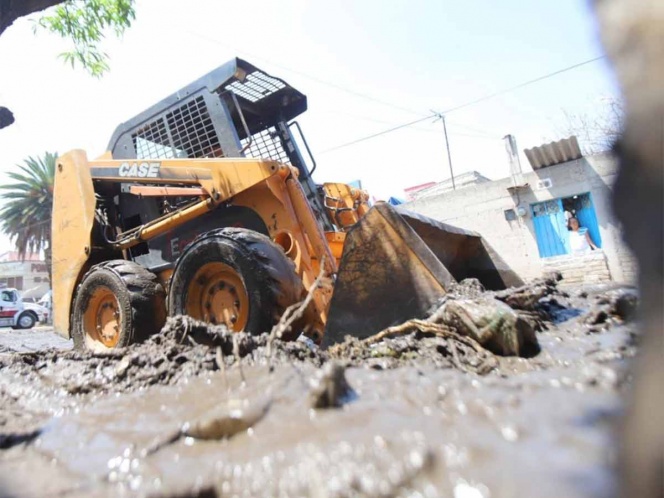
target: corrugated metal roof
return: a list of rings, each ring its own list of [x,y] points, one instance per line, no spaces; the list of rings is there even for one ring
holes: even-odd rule
[[[582,155],[576,135],[569,138],[560,140],[529,149],[525,149],[524,152],[530,164],[534,170],[570,161],[581,158]]]

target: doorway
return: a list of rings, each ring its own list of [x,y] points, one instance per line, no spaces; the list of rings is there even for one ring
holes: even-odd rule
[[[599,249],[602,245],[598,222],[590,193],[581,193],[568,197],[555,199],[538,203],[532,204],[531,209],[540,258],[547,258],[571,253],[567,223],[568,218],[575,216],[579,221],[580,226],[587,228],[591,238]]]

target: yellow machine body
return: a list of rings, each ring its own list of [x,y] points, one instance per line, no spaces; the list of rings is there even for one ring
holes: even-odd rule
[[[296,326],[324,346],[341,341],[348,335],[364,337],[411,318],[422,317],[455,281],[475,277],[491,290],[523,283],[477,233],[455,228],[381,202],[371,208],[367,192],[342,183],[315,184],[312,178],[316,163],[294,118],[306,110],[306,95],[240,59],[234,59],[117,127],[105,155],[92,161],[79,149],[60,156],[55,175],[52,223],[54,325],[57,332],[83,345],[121,346],[158,331],[167,311],[190,314],[213,323],[223,322],[233,330],[267,331],[287,308],[310,293],[313,299]],[[245,263],[231,266],[231,250]],[[263,315],[248,314],[248,310],[267,310]],[[320,274],[326,277],[324,285],[316,284]],[[308,162],[301,150],[309,152]]]
[[[101,261],[96,258],[92,240],[95,205],[93,182],[131,182],[136,184],[185,185],[200,187],[203,191],[193,190],[191,204],[187,208],[168,214],[122,236],[112,249],[122,252],[190,221],[201,215],[229,202],[236,206],[245,206],[255,211],[265,221],[271,237],[293,261],[306,291],[310,289],[320,271],[320,264],[324,262],[326,274],[332,275],[337,273],[337,260],[333,255],[324,233],[317,223],[297,181],[297,171],[290,167],[271,161],[244,159],[165,160],[134,162],[137,176],[130,176],[132,164],[125,161],[101,159],[89,161],[83,151],[72,151],[59,158],[56,172],[52,223],[53,231],[54,327],[59,334],[69,338],[69,317],[75,289],[88,267]],[[332,291],[326,286],[315,289],[314,299],[315,317],[314,330],[321,336],[325,325]],[[142,176],[141,164],[146,172],[152,170],[155,176]],[[159,276],[167,284],[169,269]]]

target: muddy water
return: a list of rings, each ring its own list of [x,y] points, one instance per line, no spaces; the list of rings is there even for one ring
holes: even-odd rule
[[[542,299],[551,319],[572,317],[537,333],[542,353],[530,359],[494,357],[493,368],[482,376],[471,372],[460,348],[462,364],[450,361],[449,344],[417,333],[374,344],[366,354],[356,354],[343,373],[347,387],[327,391],[338,392],[337,403],[315,403],[322,384],[335,381],[325,370],[332,362],[328,355],[300,343],[268,345],[267,338],[242,337],[235,349],[222,339],[220,349],[194,344],[181,336],[182,322],[160,339],[111,355],[85,355],[65,351],[0,355],[0,394],[3,400],[1,416],[0,487],[6,496],[42,496],[55,493],[65,496],[452,496],[461,498],[527,496],[610,496],[615,490],[615,425],[620,415],[622,394],[629,387],[628,362],[635,352],[633,324],[626,323],[618,290],[602,288],[586,293],[553,293]]]

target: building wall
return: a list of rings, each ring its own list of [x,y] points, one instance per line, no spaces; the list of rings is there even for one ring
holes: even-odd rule
[[[49,290],[50,286],[48,280],[48,270],[45,261],[0,261],[0,287],[14,287],[19,290],[24,299],[39,299]]]
[[[526,186],[513,190],[511,178],[476,185],[407,203],[405,208],[462,228],[476,231],[483,235],[499,254],[524,278],[536,278],[552,266],[540,258],[530,206],[534,203],[590,192],[598,220],[602,245],[611,278],[616,281],[633,282],[636,277],[636,266],[633,258],[621,239],[621,231],[618,223],[612,215],[610,205],[610,190],[617,175],[617,164],[610,155],[596,155],[544,168],[522,175]],[[526,216],[510,221],[505,220],[505,211],[519,206],[525,208]],[[550,188],[540,187],[543,179],[550,179]]]
[[[552,257],[543,259],[541,261],[544,272],[557,271],[561,273],[566,284],[597,283],[611,280],[611,275],[607,263],[607,258],[601,251],[592,251],[591,253],[578,256],[565,255]]]

